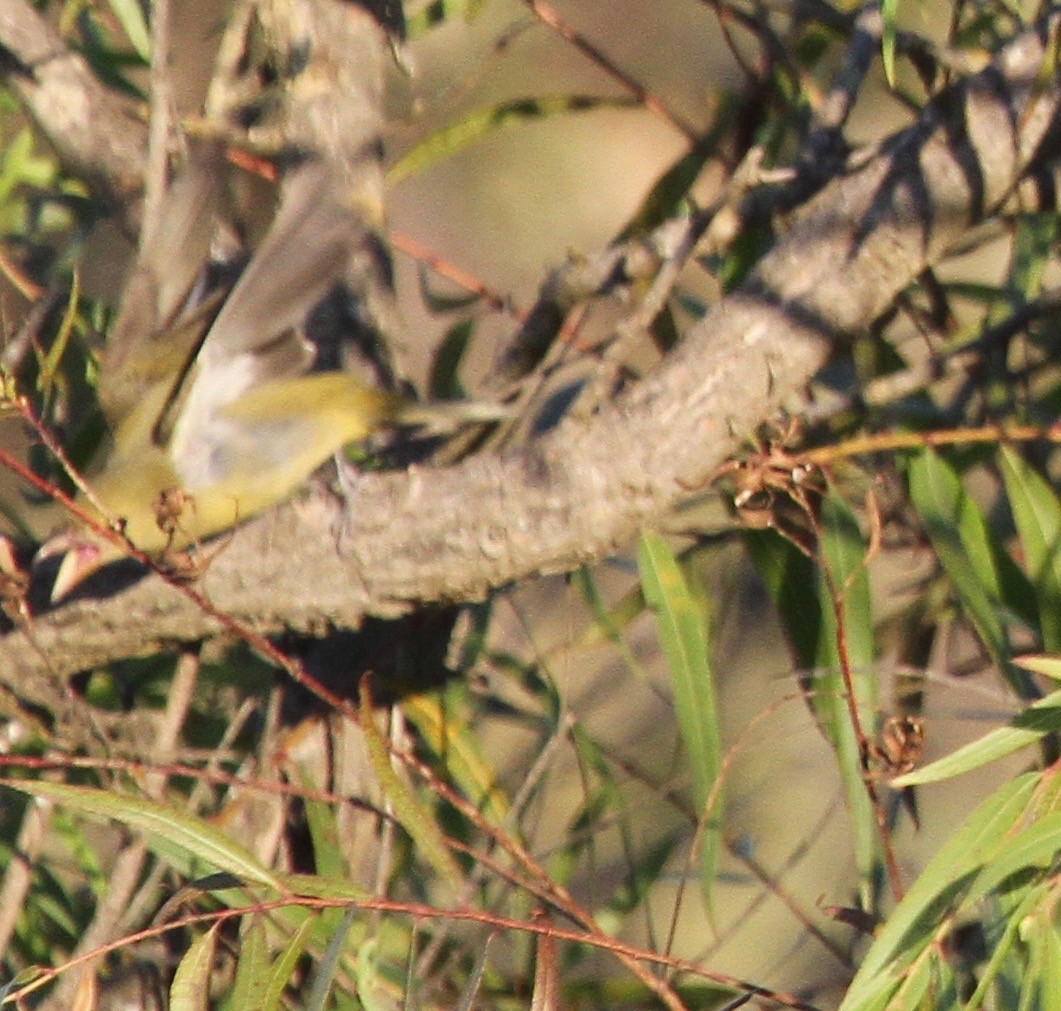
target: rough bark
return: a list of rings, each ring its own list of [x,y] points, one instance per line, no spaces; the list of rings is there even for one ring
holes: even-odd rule
[[[911,127],[846,167],[795,217],[789,230],[743,285],[706,315],[656,371],[588,421],[570,419],[518,452],[474,458],[451,468],[360,476],[347,509],[321,493],[305,497],[235,531],[198,586],[218,608],[269,632],[354,627],[367,614],[394,615],[416,600],[466,600],[530,574],[563,571],[606,554],[661,518],[735,449],[739,440],[810,380],[836,340],[859,334],[926,268],[1003,201],[1052,137],[1060,93],[1056,77],[1040,77],[1061,17],[1056,9],[1045,22],[1006,45],[987,69],[951,89]],[[200,640],[218,632],[216,620],[154,576],[101,600],[78,600],[35,619],[32,630],[8,634],[0,658],[0,681],[21,684],[20,695],[31,701],[51,700],[54,677],[120,657],[148,654],[163,646]]]

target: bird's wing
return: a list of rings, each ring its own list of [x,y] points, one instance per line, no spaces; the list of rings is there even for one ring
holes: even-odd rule
[[[206,335],[191,373],[162,423],[176,471],[188,488],[200,487],[225,478],[226,447],[233,437],[233,422],[224,409],[258,387],[303,374],[312,360],[312,349],[298,331],[306,316],[342,276],[353,244],[364,227],[354,209],[344,203],[334,172],[326,162],[309,160],[288,171],[282,198],[272,225]]]
[[[204,370],[243,355],[265,351],[282,334],[301,325],[308,313],[340,279],[355,240],[365,231],[357,213],[344,202],[336,171],[324,161],[309,160],[290,170],[285,177],[282,198],[273,223],[210,329],[200,357]]]
[[[104,349],[98,394],[112,431],[116,431],[141,402],[146,392],[160,382],[174,380],[184,373],[197,352],[217,307],[215,303],[181,316],[208,257],[223,193],[221,154],[212,144],[196,148],[186,168],[169,188],[155,221],[145,222],[137,257],[124,291],[121,307]]]

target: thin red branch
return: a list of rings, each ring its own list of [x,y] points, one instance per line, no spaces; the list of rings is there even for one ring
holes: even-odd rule
[[[10,997],[20,999],[48,984],[62,973],[136,943],[201,924],[214,924],[249,915],[270,913],[280,909],[296,907],[318,910],[353,907],[357,909],[407,915],[416,919],[444,919],[484,924],[500,930],[519,931],[561,941],[585,944],[613,954],[622,959],[664,966],[760,997],[797,1011],[818,1011],[817,1007],[781,991],[771,990],[729,975],[709,971],[679,958],[646,951],[612,938],[557,927],[540,919],[524,921],[475,910],[461,909],[446,910],[417,903],[407,903],[380,898],[358,900],[290,896],[201,914],[191,914],[169,922],[152,926],[100,947],[62,965],[46,970]]]
[[[642,84],[612,61],[606,54],[560,17],[558,13],[547,0],[524,0],[525,4],[539,20],[580,51],[630,93],[648,109],[673,127],[694,143],[700,141],[700,133],[651,94]]]

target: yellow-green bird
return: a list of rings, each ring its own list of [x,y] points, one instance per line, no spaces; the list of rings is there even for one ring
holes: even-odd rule
[[[105,511],[101,521],[120,519],[131,542],[149,554],[186,547],[218,533],[283,500],[339,447],[365,438],[387,423],[420,422],[421,405],[408,405],[398,396],[368,387],[344,372],[306,373],[314,352],[298,331],[307,314],[340,278],[364,216],[342,202],[342,191],[324,162],[307,161],[288,172],[274,223],[226,299],[209,297],[196,307],[196,293],[213,236],[223,186],[218,160],[213,152],[196,157],[169,190],[158,222],[145,233],[114,327],[101,359],[99,395],[113,437],[101,466],[90,471],[86,481]],[[93,571],[124,554],[121,548],[87,527],[64,531],[44,546],[43,555],[64,555],[52,593],[56,600]],[[169,528],[160,519],[160,502],[177,492],[183,502]],[[81,504],[94,513],[99,511],[82,497]]]

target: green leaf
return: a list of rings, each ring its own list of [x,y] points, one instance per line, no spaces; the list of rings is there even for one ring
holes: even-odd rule
[[[314,919],[307,915],[296,929],[283,951],[271,966],[268,987],[262,1001],[262,1011],[277,1011],[285,989],[290,982],[306,948],[309,935],[314,927]]]
[[[472,21],[486,5],[486,0],[431,0],[431,2],[418,5],[407,14],[407,30],[410,38],[414,38],[454,17],[462,16],[466,22]]]
[[[471,342],[476,323],[475,318],[468,318],[457,323],[448,331],[432,357],[431,368],[427,383],[427,394],[430,399],[439,400],[462,398],[465,394],[460,378],[460,368]]]
[[[268,953],[265,926],[261,916],[257,914],[244,918],[235,976],[230,999],[230,1006],[235,1008],[260,1009],[269,991]]]
[[[136,0],[108,0],[108,3],[137,54],[147,63],[151,57],[151,44],[150,35],[140,3]]]
[[[820,632],[811,702],[836,753],[854,832],[855,859],[861,882],[861,893],[864,909],[873,909],[874,882],[880,878],[880,857],[874,811],[865,785],[860,746],[847,701],[848,690],[843,675],[843,663],[847,664],[863,734],[874,734],[876,706],[875,641],[873,629],[873,612],[865,560],[866,548],[856,517],[845,501],[830,488],[822,501],[819,519],[822,576],[819,580]],[[838,594],[841,624],[831,597],[832,593]],[[841,636],[845,660],[840,656]]]
[[[1061,657],[1051,656],[1023,656],[1014,659],[1015,665],[1050,678],[1054,680],[1061,680]]]
[[[882,57],[886,80],[889,86],[895,87],[895,64],[898,0],[882,0],[880,7],[883,25],[882,32]]]
[[[1020,872],[1032,868],[1046,869],[1061,855],[1061,812],[1054,812],[1038,819],[1007,840],[993,853],[972,884],[967,899],[971,904],[996,889],[1007,879]]]
[[[1050,1008],[1061,1008],[1061,924],[1059,924],[1056,903],[1050,901],[1041,904],[1031,924],[1034,938],[1041,947],[1040,971],[1036,980],[1040,993],[1039,1007]]]
[[[593,613],[594,621],[572,644],[575,649],[590,649],[606,641],[614,646],[623,662],[631,672],[647,681],[649,676],[623,637],[622,630],[643,612],[645,606],[644,595],[639,585],[609,610],[598,589],[590,569],[585,565],[572,572],[569,577],[572,588],[576,590]]]
[[[813,562],[773,530],[746,532],[744,536],[746,546],[769,595],[778,611],[798,669],[802,671],[812,671],[818,663],[819,642],[822,635],[822,608],[819,594],[808,590],[817,587],[817,576]]]
[[[408,694],[401,702],[401,708],[448,776],[485,816],[495,825],[503,825],[508,817],[509,807],[507,795],[499,785],[496,767],[483,750],[472,728],[470,718],[454,718],[452,707],[445,704],[453,693]]]
[[[387,172],[388,184],[394,186],[411,176],[421,173],[436,163],[498,131],[517,125],[544,120],[563,114],[611,108],[635,108],[638,104],[634,98],[626,96],[612,97],[585,95],[560,95],[511,100],[474,111],[434,132],[403,155]]]
[[[452,887],[457,888],[462,878],[460,869],[447,847],[444,835],[430,811],[421,803],[405,780],[401,778],[393,767],[391,754],[375,720],[371,698],[367,691],[363,691],[361,702],[361,724],[371,765],[380,783],[381,788],[390,803],[399,822],[413,840],[418,852]]]
[[[1061,502],[1050,484],[1010,447],[1004,445],[999,452],[1009,502],[1020,539],[1028,575],[1035,589],[1040,619],[1040,627],[1044,649],[1051,652],[1061,651]]]
[[[1028,678],[1010,664],[1011,653],[1006,629],[1002,620],[1003,612],[1000,574],[986,523],[980,510],[967,494],[956,472],[932,448],[916,453],[909,465],[909,479],[912,504],[920,516],[942,566],[951,580],[965,609],[994,661],[1002,667],[1010,684],[1022,698],[1035,697],[1034,686]]]
[[[214,955],[220,924],[216,922],[211,928],[193,942],[176,969],[169,993],[171,1011],[207,1011],[209,1004],[209,985],[214,966]]]
[[[1017,714],[1006,727],[1001,727],[958,749],[945,757],[892,780],[893,787],[902,788],[945,780],[983,766],[1039,741],[1047,734],[1061,732],[1061,692],[1055,692]]]
[[[351,906],[346,911],[333,933],[315,974],[309,996],[305,1005],[306,1011],[324,1011],[347,940],[348,935],[358,912],[357,907]],[[362,1005],[366,1005],[365,998],[368,994],[361,994],[359,985],[358,989]]]
[[[227,872],[242,881],[279,889],[281,879],[262,865],[250,851],[227,837],[205,821],[147,799],[119,794],[90,787],[35,780],[4,779],[3,785],[34,796],[43,797],[92,817],[111,818],[129,827],[148,833],[153,843],[165,843],[215,869]]]
[[[701,840],[701,885],[707,907],[711,911],[713,890],[721,841],[722,801],[717,782],[721,766],[721,746],[705,619],[688,588],[676,558],[663,538],[653,533],[643,533],[638,544],[639,569],[646,604],[655,613],[660,640],[669,671],[680,732],[690,761],[697,810],[706,817]]]
[[[682,204],[701,172],[711,152],[717,151],[717,144],[713,145],[708,138],[703,143],[695,146],[681,155],[659,178],[650,190],[635,213],[616,238],[618,242],[645,235],[680,213]]]
[[[1017,904],[1009,909],[1006,920],[1000,935],[993,945],[988,960],[981,968],[976,989],[969,999],[966,1006],[970,1009],[977,1009],[982,1005],[989,990],[994,986],[998,986],[1006,969],[1013,961],[1013,949],[1018,940],[1022,922],[1033,909],[1041,897],[1043,889],[1039,886],[1028,891]]]
[[[333,806],[319,799],[305,797],[303,803],[306,820],[312,845],[314,865],[317,875],[327,879],[338,879],[344,877],[347,871],[339,839],[339,830]],[[313,786],[311,777],[303,772],[300,777],[303,787],[309,789]]]
[[[866,1011],[883,1006],[880,996],[893,992],[907,970],[937,938],[937,931],[961,894],[1015,824],[1019,824],[1040,782],[1039,774],[1029,773],[1011,780],[983,802],[943,846],[886,921],[866,955],[841,1005],[840,1011]]]
[[[850,717],[838,646],[839,630],[830,586],[838,595],[846,654],[864,733],[874,733],[876,708],[875,649],[872,608],[865,562],[866,547],[855,516],[842,498],[830,490],[823,500],[820,518],[820,562],[826,573],[816,569],[812,561],[772,530],[746,534],[747,546],[781,618],[808,691],[808,701],[822,731],[835,751],[854,830],[854,850],[861,883],[861,900],[867,911],[873,907],[873,881],[879,878],[879,856],[874,813],[864,784],[860,748]]]

